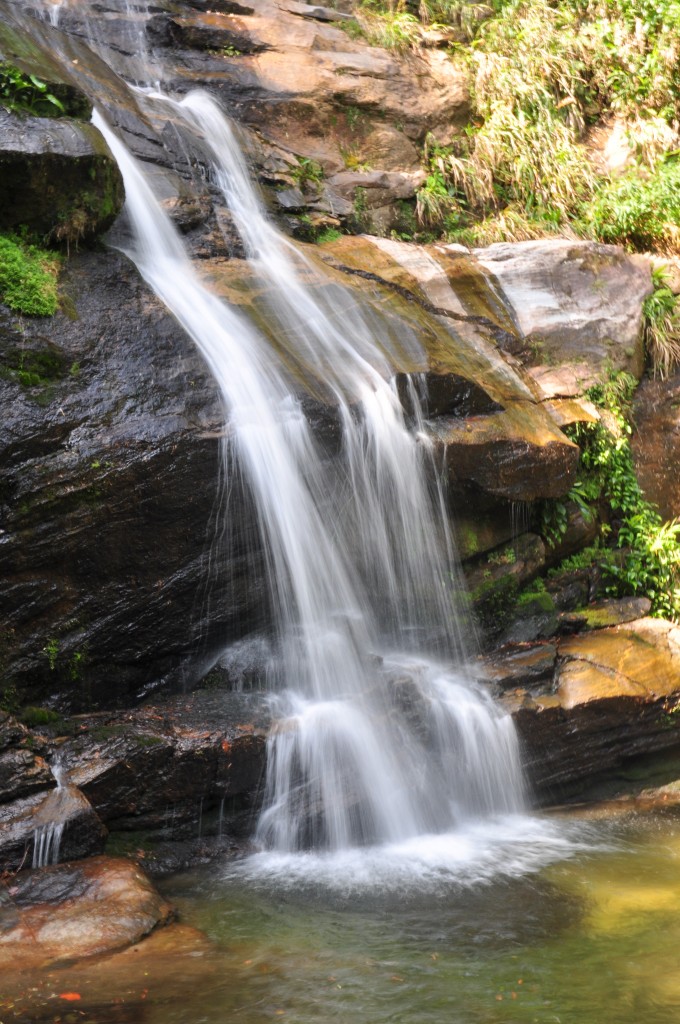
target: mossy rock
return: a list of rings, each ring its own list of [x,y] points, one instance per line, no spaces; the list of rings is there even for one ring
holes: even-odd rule
[[[23,117],[0,108],[0,174],[4,183],[0,201],[0,231],[14,231],[21,227],[48,241],[74,243],[91,238],[109,227],[121,209],[125,197],[121,175],[104,139],[94,126],[65,118]]]

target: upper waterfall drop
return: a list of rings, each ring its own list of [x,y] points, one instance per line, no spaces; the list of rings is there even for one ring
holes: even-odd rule
[[[119,164],[125,183],[131,237],[123,246],[146,280],[196,342],[220,386],[229,432],[223,443],[227,463],[234,457],[252,493],[268,564],[278,666],[275,674],[279,723],[270,734],[265,799],[256,837],[264,848],[287,852],[310,848],[341,851],[359,845],[403,842],[482,817],[521,810],[522,782],[513,724],[460,671],[446,666],[463,661],[464,641],[451,586],[453,546],[440,492],[428,480],[428,452],[409,429],[391,376],[388,339],[380,338],[380,318],[347,289],[329,281],[267,221],[230,125],[211,97],[201,92],[179,100],[149,94],[144,101],[167,113],[200,145],[210,162],[210,173],[229,206],[254,273],[268,284],[267,314],[282,347],[278,354],[246,319],[215,296],[199,278],[138,164],[99,115],[95,117]],[[318,376],[342,426],[342,449],[331,464],[316,444],[295,389],[291,368]]]

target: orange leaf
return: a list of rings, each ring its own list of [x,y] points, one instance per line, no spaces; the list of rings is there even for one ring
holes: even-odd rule
[[[67,992],[59,994],[59,998],[68,1001],[76,1001],[81,1000],[81,994],[74,992]]]

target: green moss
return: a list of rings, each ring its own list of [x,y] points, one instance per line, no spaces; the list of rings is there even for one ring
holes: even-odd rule
[[[19,720],[26,726],[30,728],[34,728],[47,725],[54,725],[62,721],[62,716],[56,712],[46,708],[30,706],[23,708],[19,716]]]
[[[543,592],[530,591],[520,594],[517,601],[517,610],[523,612],[555,614],[555,607],[553,599],[550,594]]]
[[[335,241],[342,237],[342,232],[335,228],[330,227],[325,229],[318,234],[316,238],[316,242],[321,245]]]
[[[471,595],[472,604],[480,626],[491,637],[499,635],[509,622],[516,604],[518,592],[518,583],[515,577],[509,574],[495,580],[491,579],[485,581],[475,589]]]
[[[58,308],[57,281],[60,258],[54,253],[27,242],[14,235],[0,235],[0,299],[10,308],[18,312],[33,316],[52,316]]]

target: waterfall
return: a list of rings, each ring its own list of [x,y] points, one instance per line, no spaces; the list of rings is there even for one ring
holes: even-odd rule
[[[445,665],[445,658],[461,659],[464,650],[450,580],[456,573],[440,494],[427,490],[427,446],[408,430],[384,353],[372,338],[378,319],[363,318],[355,297],[338,285],[317,292],[308,283],[311,267],[268,223],[246,173],[231,128],[210,97],[192,93],[179,103],[162,96],[157,102],[189,115],[187,123],[212,154],[214,175],[229,203],[255,269],[273,292],[269,310],[283,334],[287,357],[316,372],[329,389],[343,428],[343,449],[331,472],[344,482],[341,511],[337,493],[286,371],[286,364],[251,324],[209,292],[192,267],[169,220],[156,201],[140,167],[99,116],[96,121],[111,146],[124,176],[132,238],[124,247],[144,277],[188,331],[208,361],[222,393],[232,449],[253,493],[268,562],[278,638],[278,722],[270,736],[265,801],[256,836],[264,847],[290,851],[307,847],[336,849],[441,831],[477,816],[516,811],[521,805],[521,783],[513,728],[484,695]]]
[[[264,288],[262,314],[276,345],[241,313],[217,297],[195,270],[170,219],[157,201],[144,171],[99,113],[94,116],[118,163],[125,182],[128,235],[119,245],[200,349],[220,389],[227,428],[222,442],[226,473],[236,464],[252,495],[266,559],[273,612],[274,689],[277,722],[269,737],[266,788],[256,839],[263,848],[288,853],[308,849],[340,851],[373,844],[398,843],[522,809],[522,782],[513,724],[464,673],[467,631],[456,603],[458,569],[441,491],[418,413],[420,394],[412,386],[408,424],[394,382],[394,339],[383,315],[326,275],[271,225],[249,176],[235,130],[211,96],[198,90],[179,100],[158,93],[137,94],[156,119],[169,119],[202,154],[240,235],[253,276]],[[299,393],[303,379],[341,427],[340,451],[329,457],[313,434]],[[419,340],[405,329],[398,344],[417,349]]]

